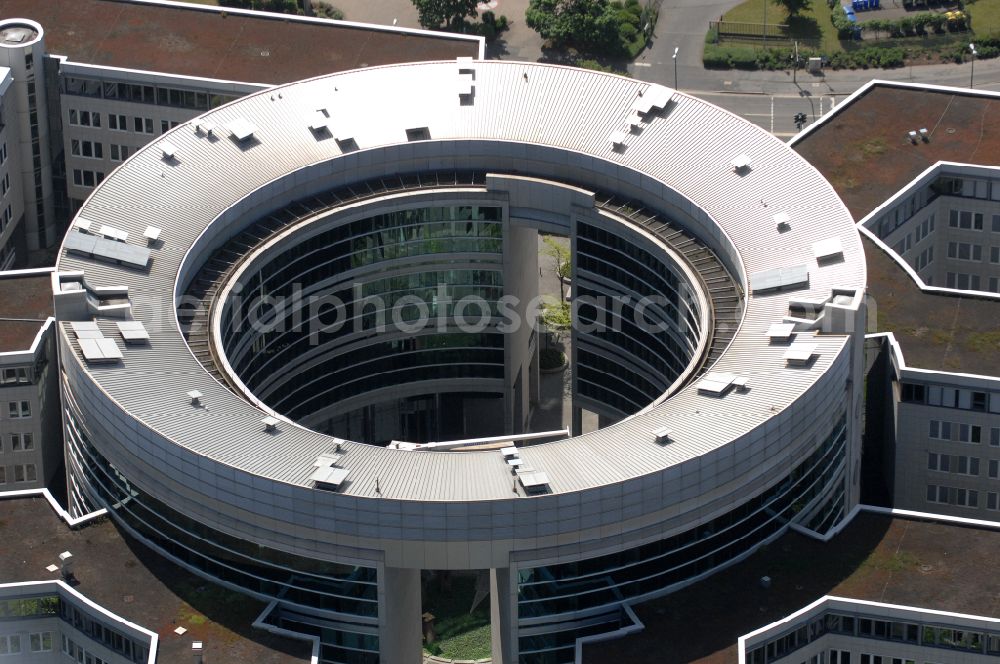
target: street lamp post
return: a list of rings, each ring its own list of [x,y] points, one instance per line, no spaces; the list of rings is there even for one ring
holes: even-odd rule
[[[763,13],[762,41],[766,47],[766,42],[767,34],[766,36],[767,24],[767,5],[772,0],[764,0]]]
[[[673,59],[674,77],[674,90],[678,89],[677,63],[677,58],[679,50],[679,47],[675,47],[672,58]]]
[[[971,53],[971,59],[970,82],[970,88],[974,88],[974,67],[975,61],[977,54],[974,43],[969,43],[969,49]]]

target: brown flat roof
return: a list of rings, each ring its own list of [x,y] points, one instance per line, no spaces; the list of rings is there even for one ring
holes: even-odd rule
[[[858,222],[899,191],[929,167],[941,160],[992,166],[1000,163],[1000,98],[980,94],[875,83],[865,94],[842,106],[793,147],[828,179]],[[944,371],[996,375],[1000,364],[1000,337],[995,328],[1000,317],[1000,303],[973,296],[922,293],[902,267],[863,235],[868,271],[868,289],[877,304],[876,330],[894,333],[908,366]],[[930,141],[911,144],[907,132],[927,128]]]
[[[0,277],[0,352],[28,350],[37,334],[44,320],[53,315],[53,305],[50,276],[46,273],[41,275]]]
[[[59,563],[59,552],[70,551],[74,558],[75,589],[104,608],[159,635],[158,663],[170,664],[191,662],[191,641],[203,641],[205,662],[252,662],[256,664],[306,664],[313,646],[306,641],[275,636],[251,627],[252,622],[264,607],[264,603],[207,582],[175,565],[121,532],[107,518],[75,530],[60,521],[44,498],[17,498],[0,501],[0,583],[59,579],[59,572],[47,572],[46,566]],[[180,625],[188,630],[182,637],[173,632]]]
[[[1000,152],[1000,98],[940,90],[876,84],[867,92],[845,106],[835,108],[834,114],[794,145],[794,149],[810,162],[830,181],[857,221],[861,219],[939,160],[984,165],[997,165]],[[929,143],[910,144],[907,132],[928,129]]]
[[[634,664],[666,664],[696,662],[703,664],[733,664],[738,661],[737,638],[786,616],[827,595],[1000,618],[1000,575],[982,572],[995,567],[1000,532],[870,514],[860,512],[848,527],[826,544],[791,532],[732,567],[675,593],[634,607],[646,628],[635,636],[584,646],[584,663],[627,662]],[[759,582],[762,576],[771,577],[771,588],[763,589]]]
[[[460,56],[479,56],[478,42],[443,36],[395,32],[391,30],[348,26],[261,14],[246,15],[193,5],[176,7],[125,0],[0,0],[0,17],[36,20],[44,29],[47,52],[67,56],[74,62],[254,83],[279,84],[350,69],[403,62],[453,59]]]
[[[1000,371],[1000,332],[996,329],[1000,316],[1000,303],[973,296],[933,294],[921,291],[906,271],[892,258],[866,236],[862,235],[868,270],[868,293],[876,302],[876,323],[878,332],[892,332],[899,343],[907,366],[934,370],[996,376]]]

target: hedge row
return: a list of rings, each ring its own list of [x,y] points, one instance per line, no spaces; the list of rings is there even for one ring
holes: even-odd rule
[[[707,44],[704,53],[704,67],[715,69],[744,69],[755,70],[759,69],[778,70],[790,68],[793,58],[793,51],[789,48],[761,48],[752,46]],[[903,66],[906,51],[902,48],[898,47],[884,48],[880,47],[869,47],[853,51],[836,53],[827,60],[827,65],[835,69],[846,68],[854,69],[875,67],[888,68]],[[804,64],[809,57],[818,57],[820,53],[808,50],[800,50],[800,67]]]

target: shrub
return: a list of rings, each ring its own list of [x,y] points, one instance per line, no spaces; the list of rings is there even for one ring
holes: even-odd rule
[[[566,364],[566,357],[564,353],[554,348],[545,348],[540,350],[539,355],[539,366],[541,370],[553,370],[561,367]]]

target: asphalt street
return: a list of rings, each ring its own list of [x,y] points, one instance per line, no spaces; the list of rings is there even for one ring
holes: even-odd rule
[[[703,44],[709,21],[717,19],[741,0],[663,0],[651,44],[629,68],[629,75],[642,80],[663,84],[697,96],[743,117],[782,138],[788,138],[796,132],[793,119],[796,113],[804,112],[811,123],[829,111],[833,106],[873,78],[966,87],[970,84],[971,64],[928,65],[893,69],[825,71],[819,76],[801,70],[796,73],[781,71],[706,70],[702,64]],[[524,14],[530,0],[492,0],[479,6],[481,11],[488,8],[510,19],[511,29],[487,49],[487,57],[512,60],[545,61],[553,58],[553,54],[544,52],[539,36],[525,25]],[[419,27],[411,0],[335,0],[335,4],[344,11],[348,20],[414,27]],[[1000,63],[999,59],[976,62],[974,88],[1000,91]]]

